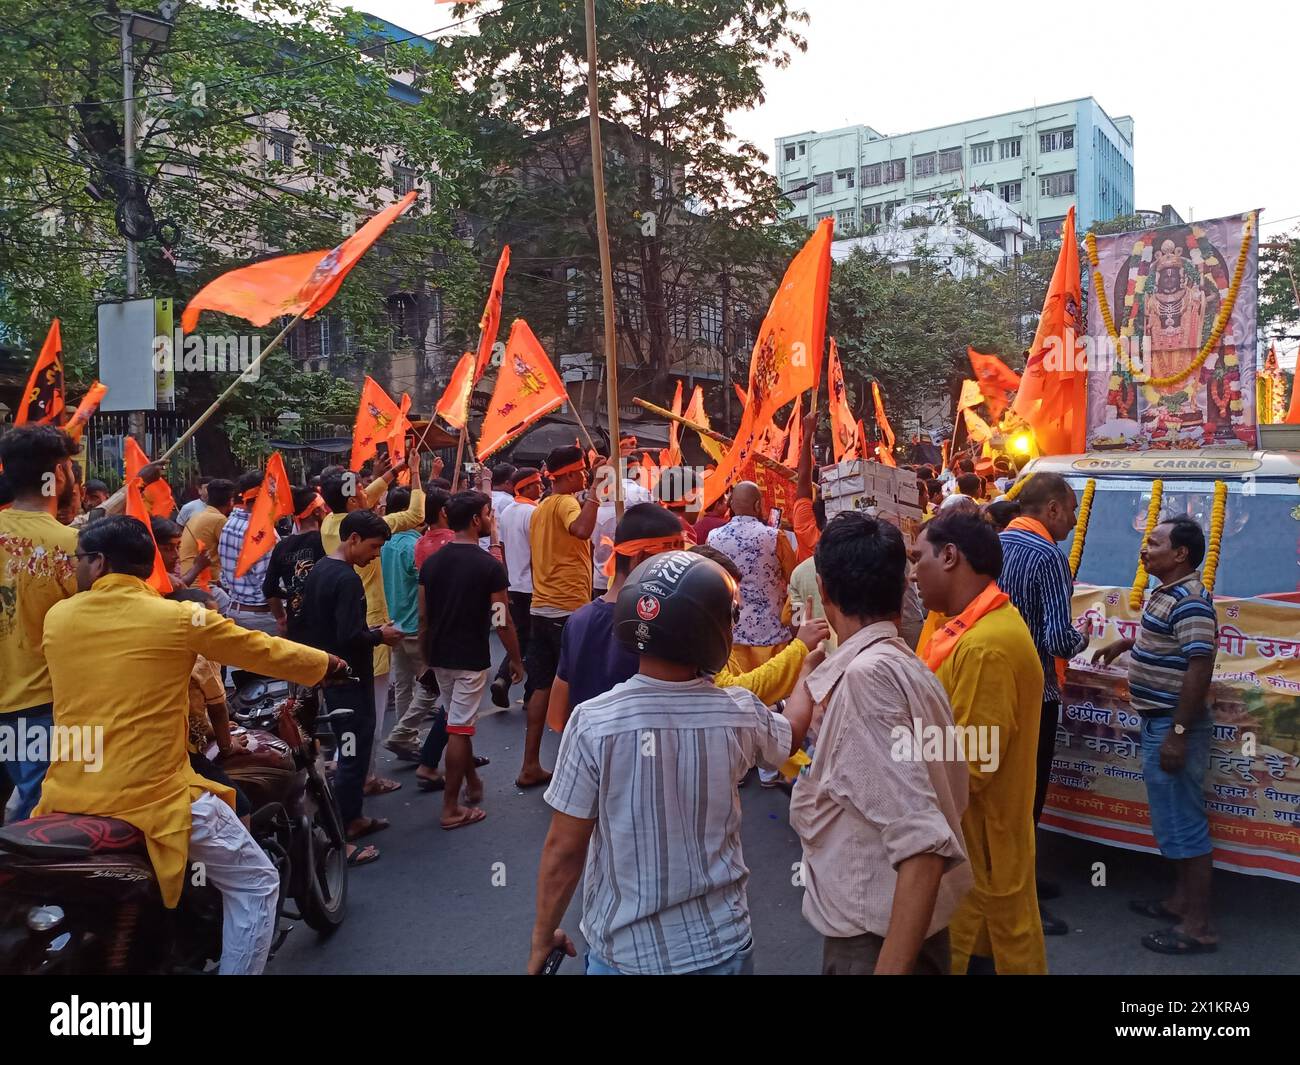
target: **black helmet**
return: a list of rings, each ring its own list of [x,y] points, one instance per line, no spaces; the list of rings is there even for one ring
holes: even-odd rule
[[[730,658],[735,584],[718,565],[700,555],[685,551],[670,551],[651,556],[635,568],[620,591],[615,610],[615,634],[621,643],[636,651],[675,662],[693,665],[711,674],[722,669]]]

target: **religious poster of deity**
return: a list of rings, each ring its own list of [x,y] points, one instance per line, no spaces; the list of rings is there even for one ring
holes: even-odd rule
[[[1088,298],[1089,372],[1088,447],[1092,450],[1193,449],[1203,447],[1255,447],[1256,441],[1257,211],[1212,220],[1088,238]]]

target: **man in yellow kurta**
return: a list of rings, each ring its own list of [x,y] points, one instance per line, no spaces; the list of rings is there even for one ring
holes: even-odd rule
[[[320,530],[323,547],[328,556],[339,547],[339,526],[348,512],[361,509],[373,509],[385,496],[391,478],[406,466],[398,466],[372,481],[362,493],[348,492],[349,479],[357,476],[346,471],[328,474],[322,479],[320,492],[332,512],[325,517]],[[400,786],[396,781],[373,779],[375,751],[379,748],[389,680],[390,658],[388,646],[380,642],[373,651],[375,722],[375,737],[371,749],[371,778],[367,782],[367,794],[394,791]],[[391,621],[384,586],[380,559],[376,558],[372,563],[356,569],[363,582],[367,607],[367,624],[373,627]],[[406,511],[383,515],[392,533],[415,529],[423,524],[425,497],[421,486],[419,466],[418,461],[410,466],[410,501]],[[435,477],[441,464],[435,462]]]
[[[953,973],[1046,974],[1046,955],[1036,893],[1033,808],[1043,675],[1033,640],[1021,616],[995,582],[1001,570],[1001,547],[995,527],[978,515],[942,513],[927,524],[919,539],[915,574],[924,605],[944,617],[919,652],[948,693],[956,725],[964,729],[964,755],[970,766],[970,802],[961,822],[975,884],[953,917],[949,928]]]
[[[51,761],[36,813],[80,813],[122,819],[143,832],[165,906],[176,907],[182,891],[187,858],[202,863],[207,881],[217,887],[223,897],[223,944],[220,973],[255,974],[264,967],[273,935],[279,875],[234,812],[234,790],[196,775],[187,757],[188,685],[196,655],[303,684],[314,684],[344,666],[326,653],[245,628],[195,604],[165,600],[145,583],[152,569],[155,549],[148,529],[136,519],[114,515],[84,530],[77,551],[77,580],[81,593],[52,607],[45,618],[43,648],[52,684],[55,725],[60,728],[103,729],[97,762]]]

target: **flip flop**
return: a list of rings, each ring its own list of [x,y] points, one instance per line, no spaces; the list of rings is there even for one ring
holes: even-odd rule
[[[474,756],[473,763],[475,768],[481,768],[490,764],[490,758],[479,756]]]
[[[400,789],[402,785],[400,782],[384,778],[376,778],[373,784],[363,786],[363,794],[368,797],[373,797],[388,794]]]
[[[445,778],[439,777],[435,780],[430,780],[423,777],[416,777],[416,783],[417,789],[422,792],[439,792],[445,790]]]
[[[514,785],[519,789],[524,790],[548,785],[551,781],[553,774],[548,772],[543,779],[527,783],[523,783],[517,778]]]
[[[373,845],[367,845],[364,847],[355,848],[351,856],[346,859],[347,865],[353,867],[365,865],[377,860],[380,856],[380,851]]]
[[[366,836],[378,833],[389,828],[390,824],[389,820],[370,817],[366,819],[366,823],[363,828],[347,835],[346,838],[349,842],[353,842]]]
[[[1169,928],[1144,935],[1140,941],[1144,947],[1157,953],[1169,955],[1185,955],[1211,953],[1217,952],[1217,943],[1205,943],[1173,928]]]
[[[464,816],[451,823],[440,823],[441,828],[448,831],[457,829],[478,823],[485,819],[488,814],[480,808],[474,807],[467,810]]]
[[[1128,905],[1131,911],[1149,919],[1155,920],[1168,921],[1176,923],[1182,920],[1182,915],[1177,914],[1165,907],[1161,900],[1131,900]]]

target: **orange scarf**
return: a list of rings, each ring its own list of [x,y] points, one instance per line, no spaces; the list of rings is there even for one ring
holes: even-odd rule
[[[656,554],[668,551],[685,549],[684,535],[679,533],[674,535],[634,539],[614,545],[607,536],[602,537],[602,546],[609,545],[613,549],[602,569],[607,578],[613,579],[616,565],[615,556],[632,557],[642,552]]]
[[[1009,596],[1000,590],[995,581],[990,580],[986,588],[969,603],[962,613],[936,628],[928,643],[924,647],[920,655],[932,671],[937,673],[940,666],[952,652],[963,635],[982,618],[1009,601]]]
[[[1024,531],[1041,537],[1054,547],[1056,542],[1042,523],[1036,519],[1021,516],[1012,520],[1006,527],[1006,531]],[[1058,688],[1058,692],[1063,692],[1066,680],[1067,662],[1064,658],[1054,658],[1054,665]]]

